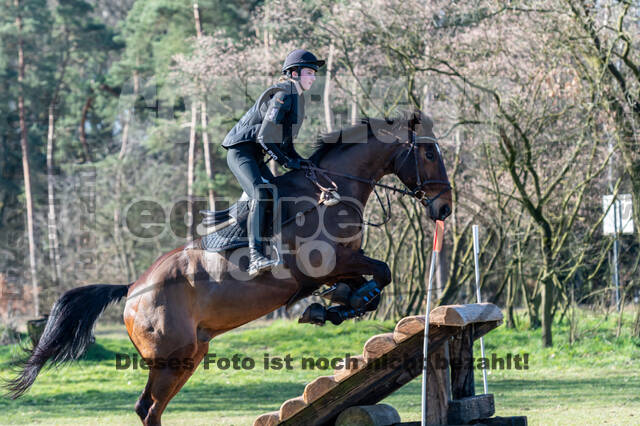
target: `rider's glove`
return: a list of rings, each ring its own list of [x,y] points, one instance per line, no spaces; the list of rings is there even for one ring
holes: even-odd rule
[[[286,162],[285,167],[288,169],[295,170],[299,170],[301,167],[301,163],[300,159],[290,159]]]

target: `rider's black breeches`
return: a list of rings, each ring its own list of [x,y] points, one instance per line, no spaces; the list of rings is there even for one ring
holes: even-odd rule
[[[249,247],[257,249],[263,255],[263,240],[265,228],[265,214],[268,203],[273,199],[266,182],[274,177],[265,163],[260,164],[258,159],[261,158],[258,145],[254,143],[244,143],[228,148],[227,161],[230,169],[237,179],[243,189],[251,199],[250,204],[250,211],[247,226],[249,241]]]
[[[265,182],[274,178],[266,163],[259,164],[260,153],[259,147],[256,143],[248,142],[235,145],[228,149],[227,158],[227,162],[230,169],[237,179],[244,191],[252,200],[265,199],[270,198],[270,195],[265,187]]]

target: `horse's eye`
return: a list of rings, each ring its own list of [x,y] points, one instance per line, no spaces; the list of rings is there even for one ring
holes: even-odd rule
[[[432,150],[428,149],[425,153],[426,157],[429,161],[433,161],[435,158],[434,152]]]

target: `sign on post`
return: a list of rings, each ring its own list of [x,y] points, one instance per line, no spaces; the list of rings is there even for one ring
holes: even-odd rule
[[[634,234],[634,228],[632,210],[632,194],[619,194],[614,204],[613,201],[613,195],[603,195],[603,210],[607,213],[603,221],[603,233],[606,235],[614,235],[616,232],[626,234]],[[617,221],[615,220],[617,215]]]

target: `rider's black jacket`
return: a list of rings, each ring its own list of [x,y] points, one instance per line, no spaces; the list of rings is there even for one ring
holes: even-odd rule
[[[285,165],[289,160],[302,158],[296,153],[292,142],[297,135],[304,119],[304,97],[298,94],[296,87],[292,81],[286,81],[275,84],[266,90],[225,137],[222,146],[228,148],[240,143],[249,142],[259,143],[264,151],[280,164]]]

